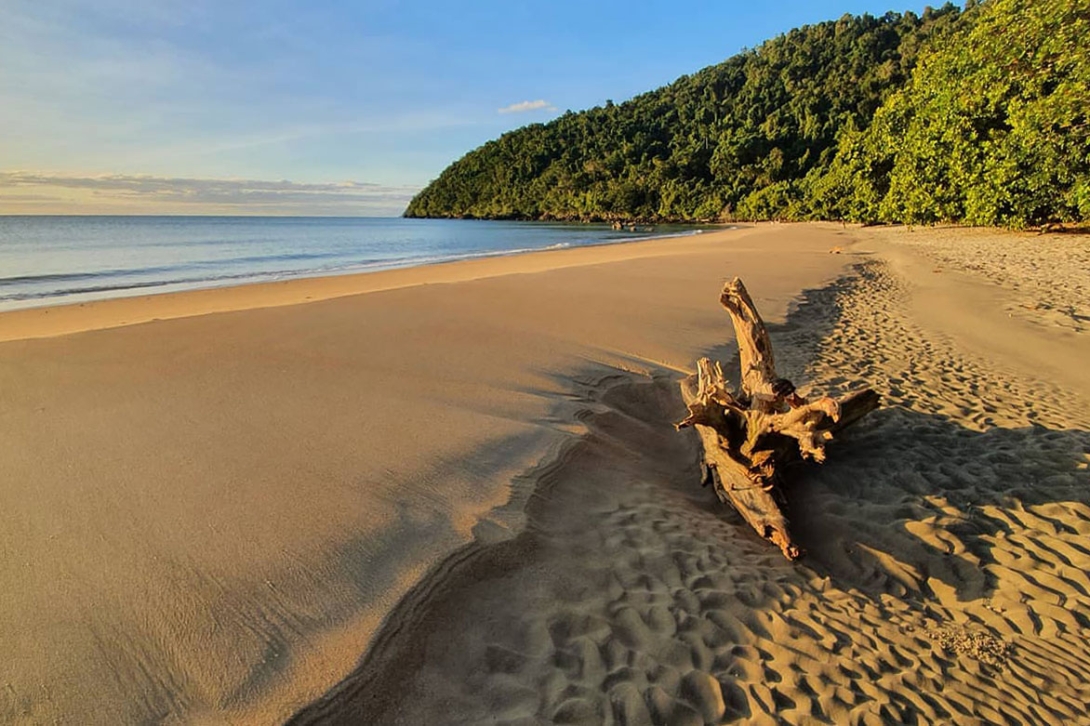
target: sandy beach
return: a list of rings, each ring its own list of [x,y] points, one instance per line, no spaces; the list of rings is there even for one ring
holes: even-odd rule
[[[1090,698],[1090,492],[1090,237],[965,230],[768,224],[681,238],[538,253],[381,273],[128,299],[0,314],[0,723],[596,724],[809,723],[1078,723]],[[798,471],[792,522],[809,557],[790,564],[699,485],[697,441],[671,427],[684,414],[676,384],[703,354],[734,368],[729,318],[716,302],[722,283],[742,276],[772,331],[779,370],[809,393],[839,394],[867,384],[883,395],[883,406],[830,450],[830,462]]]

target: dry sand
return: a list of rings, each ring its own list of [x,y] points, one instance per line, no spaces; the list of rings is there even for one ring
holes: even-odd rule
[[[462,551],[434,572],[393,611],[353,676],[296,717],[295,724],[363,723],[654,724],[760,723],[1009,724],[1085,723],[1090,690],[1090,545],[1090,391],[1086,261],[1090,243],[1086,237],[1037,238],[968,230],[852,230],[847,250],[856,266],[850,275],[820,290],[810,290],[773,335],[782,373],[840,395],[855,381],[866,381],[884,395],[886,405],[832,450],[830,463],[800,470],[793,492],[798,537],[811,553],[802,563],[790,564],[699,488],[693,437],[680,437],[669,424],[681,416],[674,375],[585,377],[578,392],[586,433],[535,474],[527,531],[511,541]]]
[[[767,228],[443,265],[388,273],[130,299],[0,315],[0,425],[0,723],[279,722],[326,691],[353,668],[382,619],[413,584],[448,554],[473,540],[497,541],[520,531],[532,480],[517,479],[582,431],[571,379],[582,372],[660,371],[684,368],[710,344],[724,339],[724,321],[714,302],[721,281],[733,273],[752,280],[764,310],[778,320],[801,287],[825,283],[841,273],[847,259],[827,254],[839,230],[806,230],[788,236]]]
[[[296,723],[1063,723],[1083,722],[1090,693],[1090,545],[1090,346],[1085,237],[1030,237],[960,230],[859,230],[830,225],[769,225],[699,237],[531,255],[367,276],[225,290],[0,316],[0,427],[0,723],[276,723],[296,712]],[[830,451],[830,463],[799,470],[793,521],[809,558],[789,564],[697,484],[696,441],[669,426],[682,415],[676,381],[700,354],[732,361],[728,318],[715,304],[721,283],[742,275],[772,328],[781,374],[836,394],[862,380],[883,394],[886,404]]]

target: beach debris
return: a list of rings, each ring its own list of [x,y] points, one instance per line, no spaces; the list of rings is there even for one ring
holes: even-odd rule
[[[983,630],[972,630],[965,626],[948,626],[929,629],[927,633],[928,637],[937,642],[944,651],[972,659],[993,667],[1000,667],[1005,664],[1013,649],[1010,644]]]
[[[802,556],[803,550],[793,541],[783,507],[782,471],[786,465],[802,460],[825,461],[825,445],[835,435],[879,406],[879,396],[871,389],[859,390],[838,400],[826,397],[811,401],[799,395],[793,383],[776,375],[772,346],[766,327],[741,279],[736,278],[725,285],[719,300],[731,316],[739,348],[741,378],[739,390],[730,390],[720,363],[702,357],[697,364],[697,373],[681,381],[681,391],[690,414],[675,426],[680,430],[692,426],[699,434],[703,448],[702,468],[706,484],[711,482],[721,502],[732,505],[760,536],[776,545],[790,561]]]

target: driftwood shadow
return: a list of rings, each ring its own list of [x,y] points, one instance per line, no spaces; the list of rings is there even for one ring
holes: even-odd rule
[[[1049,428],[1044,426],[969,428],[947,415],[921,412],[897,402],[888,403],[829,444],[830,458],[825,464],[799,463],[787,471],[786,491],[790,523],[808,556],[801,564],[843,588],[928,598],[939,595],[962,602],[991,597],[999,586],[988,565],[998,564],[990,543],[1022,526],[1024,520],[1070,536],[1069,547],[1090,557],[1090,546],[1081,544],[1074,526],[1037,510],[1074,504],[1090,505],[1090,432],[1077,428]],[[806,290],[781,324],[767,324],[780,373],[802,387],[812,384],[834,395],[875,383],[848,369],[829,380],[809,380],[810,369],[845,313],[846,293],[873,272],[865,261],[827,287]],[[705,355],[722,361],[725,372],[738,371],[737,345],[732,339],[708,349]],[[876,389],[888,401],[903,393],[898,386],[887,390]],[[1084,514],[1076,509],[1063,518],[1083,519]],[[1019,516],[1028,506],[1036,510],[1029,516]],[[731,328],[724,314],[724,333]]]
[[[878,410],[830,445],[829,462],[800,464],[788,470],[789,515],[807,558],[789,563],[706,488],[701,488],[697,436],[672,427],[685,414],[676,374],[664,371],[650,381],[599,371],[570,381],[573,405],[586,432],[528,476],[527,528],[512,540],[469,544],[432,569],[389,614],[353,674],[289,721],[294,724],[487,723],[505,724],[698,722],[730,722],[793,708],[799,693],[808,694],[810,714],[819,722],[838,722],[830,708],[866,708],[872,696],[853,689],[864,676],[874,684],[884,673],[919,671],[953,691],[954,659],[934,659],[926,642],[892,662],[884,650],[841,662],[835,674],[819,673],[822,662],[853,646],[858,630],[882,627],[888,595],[897,598],[900,609],[926,614],[930,603],[954,604],[986,599],[1003,585],[995,574],[1013,565],[996,547],[1004,537],[1033,537],[1037,527],[1064,544],[1054,557],[1090,556],[1081,538],[1090,530],[1090,432],[1037,426],[972,430],[947,417],[896,405]],[[800,383],[838,319],[840,294],[851,281],[842,280],[826,288],[808,292],[783,325],[770,325],[780,373]],[[971,713],[955,699],[890,686],[880,717],[897,723],[951,722]],[[800,663],[796,696],[777,689],[768,674]],[[809,630],[793,609],[805,600],[825,622],[820,633]],[[736,348],[728,342],[707,352],[736,372]],[[1082,587],[1074,581],[1033,583],[1055,591],[1057,601]],[[808,641],[806,658],[776,642],[780,636]],[[840,605],[824,602],[829,588],[839,591]],[[871,620],[859,625],[859,614],[869,607]],[[1073,616],[1083,628],[1090,624],[1077,609]]]
[[[1090,471],[1085,467],[1090,450],[1090,432],[1075,429],[1057,430],[1039,426],[981,431],[967,429],[945,418],[898,408],[881,409],[837,446],[835,457],[823,466],[804,465],[795,472],[789,495],[796,532],[810,553],[806,566],[833,579],[840,587],[926,597],[955,598],[961,602],[991,597],[999,586],[990,566],[999,564],[992,543],[1027,527],[1024,519],[1034,520],[1030,528],[1046,525],[1049,535],[1068,535],[1064,545],[1090,558],[1090,547],[1069,520],[1090,522],[1075,504],[1090,505]],[[1076,614],[1087,628],[1090,624],[1083,615]],[[1053,508],[1064,517],[1049,516]]]
[[[962,599],[986,598],[997,584],[988,580],[992,538],[1015,525],[999,513],[1088,501],[1089,482],[1078,461],[1090,448],[1090,433],[1036,428],[970,431],[945,419],[896,408],[880,410],[832,446],[830,464],[802,464],[790,471],[791,516],[808,558],[791,564],[700,484],[696,436],[674,431],[672,424],[684,412],[675,377],[665,375],[647,383],[615,376],[608,384],[585,389],[578,417],[588,431],[532,476],[537,484],[527,506],[528,529],[510,541],[465,546],[434,569],[393,610],[355,671],[320,700],[300,711],[290,724],[474,723],[543,724],[576,720],[625,723],[650,715],[652,724],[689,716],[709,705],[678,677],[688,672],[710,673],[722,692],[725,723],[791,706],[784,695],[765,703],[742,673],[763,673],[770,657],[758,613],[791,608],[790,589],[821,599],[809,584],[827,578],[833,588],[879,603],[885,593],[922,604],[949,591]],[[910,702],[891,692],[905,723],[926,722]],[[830,647],[846,647],[852,633],[844,631]],[[938,516],[929,531],[914,528]]]

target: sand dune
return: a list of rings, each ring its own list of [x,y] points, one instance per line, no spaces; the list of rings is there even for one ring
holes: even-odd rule
[[[1090,438],[1085,237],[1030,237],[962,230],[861,230],[829,225],[767,225],[699,238],[552,253],[416,272],[409,278],[301,282],[287,289],[206,292],[204,308],[156,299],[74,314],[64,326],[86,332],[0,344],[0,548],[0,647],[12,656],[0,663],[0,721],[17,723],[226,722],[324,724],[1079,723],[1090,698],[1090,546]],[[683,415],[676,380],[704,353],[734,365],[727,316],[714,305],[722,281],[742,275],[770,323],[781,373],[834,394],[862,380],[883,394],[885,406],[835,444],[828,465],[800,467],[792,491],[795,528],[810,556],[790,564],[698,484],[696,441],[670,425]],[[176,306],[177,319],[113,328],[157,306]]]

